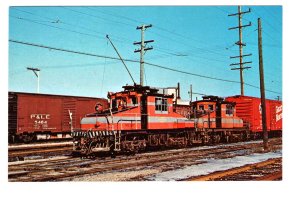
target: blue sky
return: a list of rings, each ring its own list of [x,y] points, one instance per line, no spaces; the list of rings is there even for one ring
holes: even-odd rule
[[[234,44],[238,39],[238,31],[227,29],[238,25],[238,17],[230,17],[226,15],[237,12],[237,6],[163,6],[109,7],[9,7],[9,38],[15,40],[72,50],[108,56],[117,57],[116,53],[106,39],[104,35],[108,34],[124,59],[139,60],[139,54],[133,51],[139,47],[132,44],[140,39],[140,31],[135,29],[142,24],[150,24],[154,26],[145,31],[145,40],[156,40],[151,45],[154,49],[145,53],[145,61],[162,66],[205,76],[235,81],[239,81],[239,72],[230,70],[230,64],[238,61],[229,57],[238,55],[238,47]],[[124,84],[133,84],[121,61],[73,54],[17,44],[9,42],[9,91],[36,92],[37,84],[36,78],[32,72],[26,70],[26,67],[37,67],[41,69],[40,78],[40,93],[87,96],[106,97],[108,91],[119,92]],[[244,79],[246,83],[259,87],[257,33],[257,17],[262,18],[263,36],[263,48],[265,76],[265,88],[274,92],[266,91],[267,98],[273,99],[282,95],[282,6],[243,6],[242,10],[252,9],[251,13],[244,15],[243,24],[248,24],[250,20],[253,26],[243,29],[243,40],[247,45],[244,49],[245,54],[252,53],[252,57],[246,57],[244,61],[252,61],[251,69],[244,71]],[[181,97],[188,100],[188,93],[189,85],[193,84],[193,91],[201,93],[223,96],[235,95],[240,93],[240,84],[209,79],[175,72],[145,64],[145,84],[156,87],[167,87],[176,86],[177,82],[181,82]],[[135,80],[139,84],[139,63],[126,62]],[[259,89],[245,85],[245,95],[254,96],[260,96]]]

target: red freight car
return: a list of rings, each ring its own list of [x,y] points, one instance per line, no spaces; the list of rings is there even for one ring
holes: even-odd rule
[[[66,138],[70,137],[71,127],[71,119],[72,121],[72,129],[80,128],[80,121],[86,114],[95,112],[94,108],[97,103],[101,103],[104,109],[109,107],[107,99],[87,97],[56,95],[31,93],[9,92],[8,97],[9,106],[8,123],[9,141],[14,143],[14,140],[19,140],[28,142],[35,139],[37,140],[46,139]]]
[[[236,102],[236,110],[237,116],[243,119],[245,125],[249,126],[251,133],[258,133],[262,132],[262,122],[261,99],[256,97],[244,96],[237,95],[237,96],[226,97],[226,101]],[[267,129],[272,135],[277,134],[281,135],[282,131],[282,102],[277,100],[270,100],[266,100]]]

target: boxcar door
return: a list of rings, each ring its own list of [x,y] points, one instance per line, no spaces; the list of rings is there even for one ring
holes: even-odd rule
[[[63,119],[62,124],[62,130],[65,132],[70,132],[71,130],[70,121],[70,119],[69,110],[72,114],[72,124],[73,128],[77,128],[79,126],[78,123],[76,123],[78,119],[76,117],[76,100],[73,98],[64,98],[63,101],[62,118]]]

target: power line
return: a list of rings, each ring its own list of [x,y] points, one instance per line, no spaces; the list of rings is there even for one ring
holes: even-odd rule
[[[119,61],[115,61],[109,62],[109,63],[105,61],[105,62],[88,63],[79,64],[75,64],[59,65],[48,65],[41,67],[44,69],[53,69],[60,68],[58,69],[65,68],[77,68],[86,67],[97,66],[102,65],[119,63]]]
[[[264,23],[265,21],[269,26],[270,27],[276,32],[279,32],[278,29],[275,28],[272,24],[267,21],[269,20],[264,19]],[[255,11],[254,9],[253,12],[257,14],[258,16],[262,16],[256,11],[258,10]],[[265,10],[265,9],[263,6],[262,8]]]
[[[66,52],[89,56],[102,58],[106,58],[114,60],[120,60],[119,58],[108,56],[100,55],[89,53],[77,51],[64,49],[60,48],[53,47],[37,44],[31,43],[20,41],[9,39],[9,42],[11,42],[25,45],[39,47],[39,48],[43,48],[53,50]],[[138,63],[140,62],[136,60],[124,59],[126,61],[130,62],[134,62]]]
[[[101,38],[97,35],[94,35],[87,33],[80,32],[64,28],[54,26],[50,25],[37,22],[30,19],[19,17],[13,16],[11,15],[9,16],[17,19],[20,20],[22,20],[38,24],[45,26],[51,27],[57,29],[63,30],[69,32],[75,33],[87,36],[92,37],[99,39],[103,39],[105,38]]]
[[[77,54],[82,55],[95,57],[104,58],[115,60],[120,60],[119,58],[108,56],[99,55],[95,54],[77,51],[64,49],[60,48],[53,47],[37,44],[26,42],[10,39],[9,38],[9,42],[10,42],[31,46],[48,49],[65,52]],[[221,81],[225,82],[236,83],[241,83],[238,81],[236,81],[224,79],[213,77],[203,75],[179,70],[172,68],[159,65],[146,62],[144,62],[145,64],[156,67],[171,71],[172,71],[184,74],[191,75],[199,77],[208,79]],[[139,63],[140,62],[136,60],[126,59],[122,59],[125,61],[137,63]],[[256,86],[251,84],[245,83],[244,84],[254,88],[260,89]],[[265,89],[267,90],[265,91],[273,92],[271,93],[281,94],[281,93],[274,91]]]
[[[266,8],[263,9],[267,10],[267,12],[273,16],[273,18],[278,21],[282,21],[282,18],[278,18],[278,15],[276,15],[276,13],[274,12],[274,9],[272,9],[270,10],[270,9],[266,9]],[[270,7],[267,7],[270,8]],[[272,11],[271,10],[272,10]]]
[[[135,20],[125,16],[121,16],[117,14],[113,13],[115,14],[108,13],[110,12],[106,12],[102,10],[101,9],[101,14],[104,14],[119,18],[128,20],[134,22],[134,24],[138,23],[141,24],[146,23],[141,21]],[[99,10],[94,8],[89,7],[85,7],[85,8],[90,10],[97,11],[99,14]]]
[[[68,23],[59,19],[55,19],[35,14],[35,13],[30,12],[18,9],[14,7],[12,8],[15,9],[15,10],[43,18],[51,20],[52,21],[45,21],[43,22],[62,24],[69,26],[74,26],[82,28],[91,32],[97,33],[104,34],[104,33],[93,30],[89,28],[83,26],[79,26],[74,24]],[[126,25],[130,25],[130,24],[119,22],[114,21],[106,18],[104,18],[86,13],[65,7],[60,7],[67,10],[84,15],[90,16],[96,18],[101,18],[102,20],[111,21],[115,23],[120,23]],[[208,53],[219,54],[217,55],[227,56],[227,55],[216,52],[218,50],[210,50],[202,48],[196,48],[192,50],[194,52],[198,50],[203,51]],[[178,33],[173,32],[160,27],[155,26],[158,29],[180,37],[189,40],[191,39]],[[47,25],[43,24],[40,25],[42,25],[67,31],[85,35],[87,36],[87,34],[76,31],[61,28]],[[117,15],[116,16],[123,19],[125,19],[124,18],[133,22],[140,22],[137,20],[135,20],[125,16]],[[126,42],[122,41],[127,39],[122,37],[117,36],[113,36],[122,39],[122,40],[117,40],[115,38],[115,41],[123,43],[125,43]],[[157,33],[153,33],[168,39],[178,43],[178,40],[170,39],[170,37],[167,37]],[[218,7],[213,7],[220,10],[225,13],[229,13],[226,11]],[[93,10],[98,12],[99,11],[93,8],[87,7],[86,8],[86,9]],[[35,23],[37,23],[37,21],[26,19],[28,21]],[[186,45],[188,44],[180,43],[190,47],[192,46],[190,45]],[[266,35],[269,37],[273,39],[274,40],[270,35]],[[106,14],[109,15],[114,16],[114,14]],[[191,40],[198,41],[200,40],[193,39]],[[209,59],[216,61],[221,61],[219,60]],[[172,55],[172,51],[171,53],[167,53],[171,55]],[[250,21],[245,18],[244,19],[248,21]],[[208,60],[209,60],[208,58],[203,58]],[[103,14],[103,11],[100,12]],[[94,35],[91,37],[95,37]],[[265,32],[264,29],[263,32]]]
[[[168,70],[181,73],[189,75],[197,76],[198,77],[210,79],[215,80],[226,82],[236,83],[240,84],[240,82],[238,81],[236,81],[224,79],[212,77],[202,75],[189,72],[179,70],[163,66],[155,64],[145,62],[145,64]],[[248,83],[243,82],[245,83],[243,84],[254,88],[260,89],[259,87]],[[265,90],[273,93],[282,94],[280,93],[275,91],[269,90]]]
[[[51,20],[49,23],[53,23],[62,24],[69,26],[74,26],[82,28],[91,32],[98,33],[103,34],[105,34],[100,32],[81,26],[80,26],[62,21],[58,19],[54,19],[47,17],[41,16],[34,13],[14,8],[16,10],[32,15]],[[105,18],[101,17],[98,15],[94,15],[79,11],[66,7],[61,7],[61,8],[72,11],[73,12],[78,13],[82,15],[85,15],[103,20],[126,25],[131,26],[130,24],[126,23],[119,22]],[[222,56],[226,56],[227,55],[211,50],[198,47],[190,51],[196,52],[194,51],[203,51],[208,53],[217,54]],[[173,32],[160,27],[157,27],[157,29],[161,30],[180,37],[188,40],[192,40],[191,39],[183,35],[176,33]],[[160,34],[156,33],[153,34],[166,38],[175,42],[180,43],[187,46],[195,48],[194,47],[194,46],[186,44],[181,41],[179,42],[178,40],[170,39],[170,37],[164,36]],[[125,16],[118,15],[118,17],[123,18],[136,22],[138,20],[135,20]],[[53,28],[57,28],[59,27],[49,26],[50,25],[40,24],[43,25],[48,26]],[[86,7],[86,9],[97,11],[94,9]],[[126,40],[126,38],[124,38],[117,36],[117,37],[121,39]],[[26,19],[27,21],[34,22],[33,20]],[[199,42],[201,41],[191,38],[195,41]],[[125,43],[122,41],[118,40],[118,42],[120,42]],[[74,32],[76,31],[68,30],[66,31],[70,31]],[[80,34],[85,34],[86,36],[85,32]],[[219,60],[214,60],[217,61],[221,61]],[[207,59],[209,58],[205,58],[203,59]]]
[[[228,56],[224,54],[221,54],[215,51],[202,48],[193,46],[185,43],[182,43],[182,40],[179,41],[175,39],[173,39],[168,36],[164,36],[158,33],[154,33],[156,32],[152,33],[155,34],[161,37],[163,37],[169,40],[173,40],[174,42],[182,44],[186,46],[190,47],[196,48],[193,51],[197,50],[206,51],[206,52],[220,55],[225,56],[223,55]],[[193,40],[198,43],[202,43],[204,42],[193,38],[192,38],[182,35],[178,33],[175,33],[166,29],[155,25],[154,28],[158,29],[159,30],[164,31],[179,37],[187,40],[188,41]],[[117,22],[113,20],[105,18],[100,17],[97,15],[98,16],[93,15],[83,12],[74,10],[69,8],[63,7],[64,8],[71,11],[79,13],[85,15],[99,18],[103,20],[112,21],[112,22],[130,26],[132,26],[132,25],[127,23]],[[123,19],[132,20],[130,21],[138,22],[138,21],[125,16],[120,15],[116,15],[119,17]],[[95,9],[87,8],[86,9],[97,11]],[[97,12],[99,12],[98,10]],[[112,15],[111,13],[110,15]],[[102,11],[101,12],[102,14]]]
[[[117,21],[112,20],[105,18],[101,17],[98,15],[89,14],[87,13],[76,10],[71,9],[67,7],[60,7],[65,9],[68,10],[84,15],[99,19],[106,21],[104,22],[110,21],[114,23],[120,24],[124,25],[131,26],[130,24],[124,23]]]
[[[54,19],[55,18],[51,18],[44,16],[43,16],[27,11],[22,10],[15,8],[12,9],[19,11],[20,12],[21,12],[42,18],[50,20],[51,21],[38,21],[26,18],[28,19],[25,20],[33,22],[45,22],[55,24],[60,24],[64,25],[75,28],[74,27],[78,28],[78,27],[85,30],[85,31],[92,32],[97,34],[101,34],[103,35],[107,33],[97,31],[84,26],[81,26],[77,24],[73,24],[65,21],[58,18]],[[119,38],[118,40],[120,43],[121,39],[126,39],[121,37],[115,36],[113,36]],[[25,19],[24,17],[23,19]]]

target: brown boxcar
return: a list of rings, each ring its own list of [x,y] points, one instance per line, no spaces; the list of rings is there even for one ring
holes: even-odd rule
[[[231,101],[236,103],[236,112],[238,117],[242,118],[244,122],[248,125],[252,133],[262,132],[262,130],[261,99],[256,97],[244,96],[236,95],[238,96],[234,96],[228,97],[226,99],[227,101]],[[267,99],[266,102],[266,111],[267,127],[268,131],[272,133],[273,134],[281,134],[282,132],[282,101],[275,100],[271,100]]]
[[[8,125],[9,141],[19,140],[24,141],[47,139],[66,138],[70,137],[71,127],[71,119],[72,121],[72,128],[75,129],[80,128],[80,120],[87,114],[95,112],[95,105],[100,102],[103,106],[104,109],[109,107],[107,99],[100,98],[72,96],[56,95],[31,93],[9,92],[8,97],[9,110],[8,117]]]

